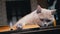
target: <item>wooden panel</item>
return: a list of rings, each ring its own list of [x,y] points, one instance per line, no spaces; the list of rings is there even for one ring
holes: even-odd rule
[[[18,29],[14,26],[13,27],[5,26],[0,26],[0,32],[12,31],[11,30],[11,29],[16,30]],[[32,24],[34,25],[27,25],[23,26],[23,29],[27,29],[36,28],[40,28],[38,27],[40,26],[36,25]]]
[[[47,7],[48,5],[47,0],[37,0],[38,4],[41,5],[42,8],[49,8]]]
[[[7,21],[6,12],[5,1],[6,0],[1,0],[0,3],[0,25],[7,25]]]

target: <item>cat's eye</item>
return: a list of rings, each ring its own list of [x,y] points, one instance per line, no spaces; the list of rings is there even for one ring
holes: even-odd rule
[[[44,21],[44,19],[39,19],[42,21]]]
[[[46,22],[50,22],[52,20],[46,20]]]

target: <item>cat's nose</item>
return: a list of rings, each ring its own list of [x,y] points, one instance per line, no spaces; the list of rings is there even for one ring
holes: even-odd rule
[[[45,27],[48,25],[44,24]]]

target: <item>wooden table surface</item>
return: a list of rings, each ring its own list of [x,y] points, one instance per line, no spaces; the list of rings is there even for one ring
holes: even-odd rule
[[[12,29],[8,26],[0,26],[0,32],[10,31]],[[36,25],[25,25],[27,26],[23,26],[23,29],[35,28],[38,28],[40,26]],[[16,27],[12,27],[13,30],[16,30]]]

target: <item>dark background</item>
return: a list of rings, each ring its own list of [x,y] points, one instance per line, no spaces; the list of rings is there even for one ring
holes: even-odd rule
[[[6,1],[6,5],[7,15],[8,23],[11,19],[12,21],[12,17],[16,17],[17,19],[17,20],[22,17],[25,16],[25,15],[30,13],[31,11],[31,9],[30,0],[25,0],[21,1]],[[19,17],[19,18],[18,19],[18,17]]]

